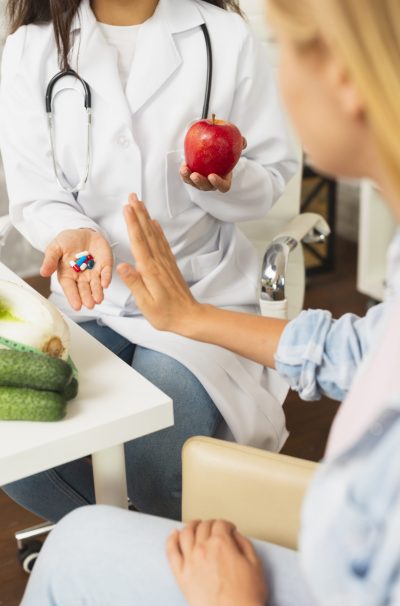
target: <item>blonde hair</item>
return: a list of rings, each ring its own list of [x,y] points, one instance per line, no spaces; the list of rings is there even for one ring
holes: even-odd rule
[[[400,0],[268,0],[269,12],[271,16],[284,30],[297,45],[306,47],[322,39],[342,60],[364,100],[367,119],[377,141],[387,173],[400,198]]]

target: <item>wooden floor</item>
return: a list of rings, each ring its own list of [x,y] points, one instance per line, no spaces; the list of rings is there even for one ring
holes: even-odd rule
[[[335,272],[314,277],[308,281],[305,307],[330,309],[335,317],[349,311],[360,314],[365,313],[366,299],[355,291],[356,257],[356,249],[355,245],[338,240]],[[330,424],[337,408],[337,404],[325,398],[318,402],[309,403],[303,402],[293,392],[288,398],[284,406],[287,417],[287,423],[291,434],[284,448],[285,453],[317,461],[322,457]],[[27,578],[20,568],[16,560],[16,547],[13,533],[38,522],[39,520],[13,503],[5,494],[0,491],[0,606],[17,606],[21,598]],[[40,291],[47,287],[39,279],[31,281]]]

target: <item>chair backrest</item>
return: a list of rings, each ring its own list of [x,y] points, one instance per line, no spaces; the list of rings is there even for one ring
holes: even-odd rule
[[[182,514],[184,521],[199,519],[224,519],[236,524],[239,530],[246,535],[290,548],[296,549],[300,524],[300,514],[304,494],[318,464],[303,460],[211,438],[193,437],[186,442],[183,449],[183,481]]]

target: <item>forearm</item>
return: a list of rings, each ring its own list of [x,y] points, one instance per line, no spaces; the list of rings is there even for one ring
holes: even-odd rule
[[[286,171],[282,163],[278,165],[278,170],[271,166],[263,165],[259,162],[247,158],[243,156],[233,171],[231,188],[228,193],[222,193],[218,191],[200,191],[192,187],[189,192],[194,203],[208,213],[220,220],[230,222],[238,222],[258,219],[265,216],[284,191],[286,180]]]
[[[24,205],[20,204],[10,203],[10,215],[11,221],[16,229],[29,241],[32,246],[44,252],[50,242],[64,230],[89,229],[102,233],[106,237],[98,224],[86,215],[81,212],[73,203],[67,203],[56,200],[38,200]]]
[[[275,368],[274,355],[277,349],[281,335],[287,324],[287,320],[283,320],[224,310],[210,305],[202,304],[197,304],[190,315],[181,322],[178,331],[185,336],[199,341],[211,343],[225,348],[270,368]]]

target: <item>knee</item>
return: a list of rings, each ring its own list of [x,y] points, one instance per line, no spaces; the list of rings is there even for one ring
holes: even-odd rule
[[[75,539],[77,535],[84,538],[87,535],[93,536],[97,528],[105,527],[106,523],[109,518],[109,513],[113,508],[103,505],[88,505],[76,509],[66,515],[60,520],[51,534],[52,537],[60,537],[71,540]]]
[[[107,514],[111,508],[104,506],[95,506],[91,505],[78,508],[69,513],[58,522],[46,540],[43,550],[43,554],[51,554],[51,558],[54,563],[60,562],[63,567],[79,565],[79,561],[86,559],[88,549],[92,553],[96,549],[95,542],[100,541],[108,520]]]

